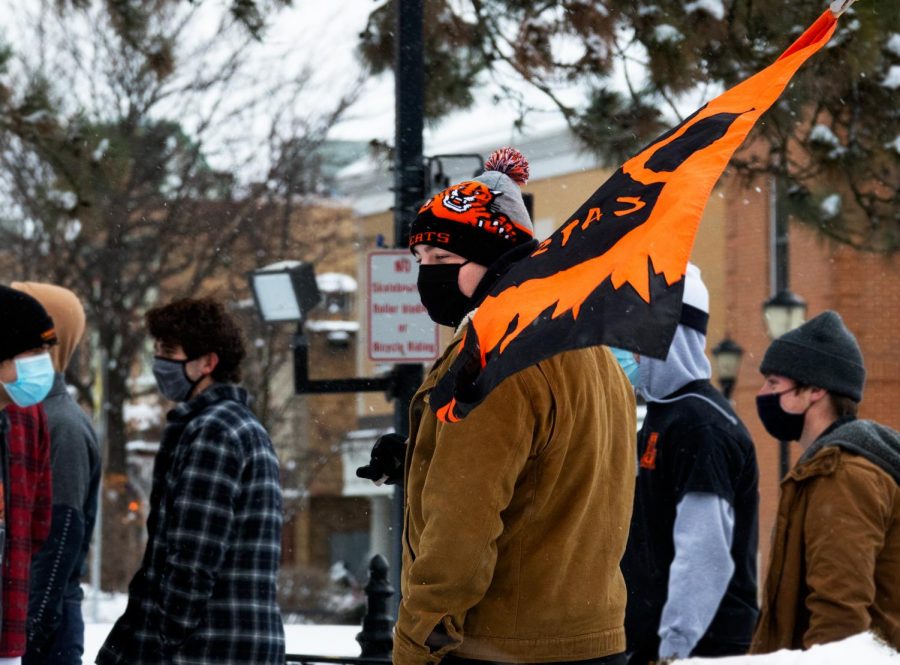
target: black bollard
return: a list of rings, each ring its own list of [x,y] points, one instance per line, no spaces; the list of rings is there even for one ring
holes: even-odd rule
[[[393,642],[392,635],[394,621],[388,610],[390,600],[395,591],[388,581],[388,563],[383,556],[377,554],[372,557],[369,566],[369,577],[365,590],[367,601],[367,608],[362,624],[362,630],[356,637],[357,642],[361,645],[361,656],[377,658],[383,657],[391,658]]]

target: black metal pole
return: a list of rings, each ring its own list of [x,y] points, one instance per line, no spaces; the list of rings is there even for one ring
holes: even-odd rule
[[[774,240],[775,266],[775,282],[773,295],[789,289],[789,256],[788,215],[786,207],[786,185],[783,177],[777,177],[775,181],[775,236]]]
[[[424,197],[423,138],[424,120],[424,0],[397,0],[395,59],[395,171],[394,204],[394,247],[407,248],[411,225]],[[408,414],[411,398],[423,379],[422,365],[396,365],[394,429],[400,436],[408,436]],[[403,517],[405,500],[402,483],[395,486],[392,509],[392,578],[398,586],[401,578]],[[393,608],[396,614],[399,604],[399,593],[394,596]]]
[[[790,464],[789,441],[779,440],[779,463],[780,479],[784,479],[787,475],[790,469]]]
[[[409,230],[424,197],[423,138],[424,121],[424,0],[397,0],[395,56],[395,175],[394,247],[403,248],[408,245]]]
[[[720,379],[720,384],[722,391],[723,396],[730,401],[732,396],[736,381],[733,379]]]
[[[365,377],[318,379],[309,379],[309,366],[308,358],[309,352],[309,343],[303,329],[303,322],[301,321],[293,338],[294,364],[294,391],[296,395],[361,392],[382,392],[394,394],[395,373],[381,377]]]
[[[780,176],[773,179],[774,195],[774,238],[773,249],[775,265],[774,270],[775,283],[773,295],[789,289],[789,250],[788,227],[788,216],[785,203],[786,187],[784,178]],[[789,442],[779,440],[779,479],[783,479],[789,471],[790,467]]]

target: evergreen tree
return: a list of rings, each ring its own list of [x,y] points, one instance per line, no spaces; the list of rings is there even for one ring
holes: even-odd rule
[[[545,93],[586,147],[613,166],[694,108],[697,90],[712,98],[717,87],[729,87],[766,66],[827,6],[822,0],[604,0],[599,2],[588,0],[425,0],[426,115],[430,120],[473,103],[472,91],[491,80],[505,90],[497,104],[518,104],[523,122],[530,111],[504,83],[511,73]],[[766,116],[753,135],[765,140],[766,150],[741,152],[732,164],[744,175],[771,174],[787,184],[790,212],[834,239],[864,250],[894,252],[900,245],[900,106],[897,102],[900,74],[900,14],[891,3],[862,1],[845,13],[829,46],[806,66],[781,100]],[[392,67],[395,0],[391,0],[371,13],[359,50],[376,71]],[[560,90],[576,86],[584,92],[580,104],[566,102]],[[613,82],[624,71],[625,86]]]

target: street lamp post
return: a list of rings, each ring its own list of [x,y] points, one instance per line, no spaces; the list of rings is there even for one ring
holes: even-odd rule
[[[773,340],[801,325],[805,319],[807,306],[804,300],[786,288],[782,288],[763,304],[764,315],[768,336]],[[785,441],[779,441],[779,462],[780,478],[784,478],[787,474],[790,466],[789,453],[789,443]]]
[[[730,400],[738,375],[743,354],[743,349],[727,335],[721,342],[712,349],[721,388],[726,399]]]

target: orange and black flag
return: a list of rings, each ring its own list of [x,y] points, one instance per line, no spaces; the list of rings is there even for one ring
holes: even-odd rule
[[[774,103],[799,67],[825,44],[835,30],[837,16],[853,0],[840,0],[844,6],[826,12],[769,67],[720,95],[626,162],[555,232],[527,258],[519,262],[492,288],[472,319],[452,368],[431,393],[430,403],[441,421],[457,421],[478,405],[493,388],[510,375],[560,352],[604,343],[656,358],[665,358],[679,320],[686,267],[700,219],[712,189],[734,153],[761,115]]]

